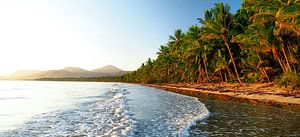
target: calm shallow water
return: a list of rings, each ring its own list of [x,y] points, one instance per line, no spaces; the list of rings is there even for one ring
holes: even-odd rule
[[[300,113],[272,107],[259,105],[255,106],[250,104],[231,102],[226,101],[212,100],[207,97],[201,97],[199,100],[204,103],[210,112],[210,116],[202,121],[198,121],[190,130],[190,136],[221,136],[236,136],[251,137],[255,136],[260,137],[290,137],[288,136],[296,137],[300,137]]]
[[[212,100],[206,97],[202,97],[198,99],[151,88],[135,85],[119,83],[97,83],[75,82],[49,82],[27,81],[0,81],[0,136],[84,136],[163,136],[161,137],[169,136],[300,136],[300,114],[298,113],[266,106],[257,106],[246,104]]]

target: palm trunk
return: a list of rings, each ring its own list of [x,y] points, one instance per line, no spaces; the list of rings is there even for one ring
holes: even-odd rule
[[[225,78],[225,81],[227,84],[228,80],[227,75],[225,70],[225,76],[224,74]]]
[[[283,63],[282,62],[279,57],[277,57],[277,61],[278,61],[284,73],[285,72],[287,71],[287,70]]]
[[[272,51],[274,59],[278,61],[279,64],[283,71],[284,72],[288,71],[286,69],[286,68],[282,62],[280,58],[280,56],[278,56],[277,51],[276,49],[272,48]],[[274,47],[273,45],[272,47]]]
[[[221,71],[222,70],[219,70],[219,74],[222,82],[224,82],[223,77]]]
[[[270,79],[264,67],[262,68],[263,70],[263,72],[268,80],[269,83],[270,81]],[[257,52],[256,53],[259,59],[259,61],[263,61],[262,60]]]
[[[287,64],[287,66],[290,72],[291,68],[287,55],[283,46],[282,47],[281,49],[282,51]]]
[[[209,82],[210,80],[208,73],[207,66],[207,65],[206,61],[203,61],[206,75],[207,78]]]
[[[289,54],[290,60],[293,60],[293,61],[296,60],[294,56],[292,53],[290,48],[288,48],[288,54]],[[298,64],[300,63],[298,61],[295,61],[296,63],[293,62],[293,63],[291,64],[295,73],[297,73],[297,71],[296,68],[298,67],[296,66]],[[290,47],[293,47],[293,44],[290,41],[288,41],[288,44]],[[296,65],[295,64],[296,64]]]
[[[201,78],[201,70],[202,72],[201,65],[201,60],[199,56],[199,60],[198,63],[199,61],[198,68],[198,74],[197,83],[200,84]]]
[[[232,54],[228,43],[229,42],[225,41],[224,42],[227,48],[231,59],[233,64],[237,79],[238,79],[239,83],[242,83],[239,76],[235,62]]]

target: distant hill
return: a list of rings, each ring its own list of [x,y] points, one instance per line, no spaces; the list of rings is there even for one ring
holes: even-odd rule
[[[63,69],[58,70],[38,71],[33,70],[25,71],[18,71],[13,74],[2,77],[0,77],[2,79],[31,79],[50,78],[71,78],[90,77],[97,77],[116,76],[120,76],[125,74],[129,72],[120,69],[116,67],[111,65],[108,65],[103,67],[95,69],[91,71],[76,67],[67,67]]]
[[[62,70],[64,70],[69,72],[80,73],[87,73],[90,71],[77,67],[67,67]]]
[[[107,76],[121,76],[127,73],[129,73],[132,71],[125,71],[116,67],[111,65],[108,65],[106,66],[92,70],[91,72],[95,73],[93,74],[99,74],[97,75],[103,74]]]
[[[92,72],[97,73],[110,74],[111,75],[118,74],[124,72],[126,72],[116,67],[111,65],[108,65],[97,69],[92,70]]]

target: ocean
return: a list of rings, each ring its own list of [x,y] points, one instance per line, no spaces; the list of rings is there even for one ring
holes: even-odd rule
[[[189,136],[189,128],[196,123],[196,121],[202,120],[209,116],[209,112],[205,105],[196,98],[163,91],[161,90],[132,84],[114,83],[78,82],[56,82],[34,81],[0,81],[0,136],[73,136],[164,136]]]
[[[0,137],[68,137],[72,136],[81,137],[165,137],[184,137],[189,136],[193,137],[222,136],[241,136],[245,137],[262,136],[266,137],[283,136],[300,136],[300,113],[273,107],[226,101],[215,100],[205,96],[197,98],[173,93],[167,91],[134,84],[118,83],[84,82],[59,82],[37,81],[0,81]]]

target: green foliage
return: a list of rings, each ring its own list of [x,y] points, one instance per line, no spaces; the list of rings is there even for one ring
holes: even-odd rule
[[[293,90],[300,87],[300,73],[296,73],[291,71],[292,72],[286,72],[281,75],[282,76],[277,78],[277,80],[276,78],[274,82],[279,85],[285,87],[289,87]]]
[[[148,83],[195,83],[218,82],[270,82],[274,80],[281,85],[299,87],[300,57],[300,1],[298,0],[244,0],[241,8],[234,14],[230,13],[230,5],[221,3],[215,4],[215,7],[204,11],[204,18],[198,18],[201,27],[194,25],[186,32],[177,29],[174,34],[169,37],[169,41],[164,45],[159,48],[157,59],[148,59],[140,68],[133,72],[120,77],[118,80],[127,82]]]

